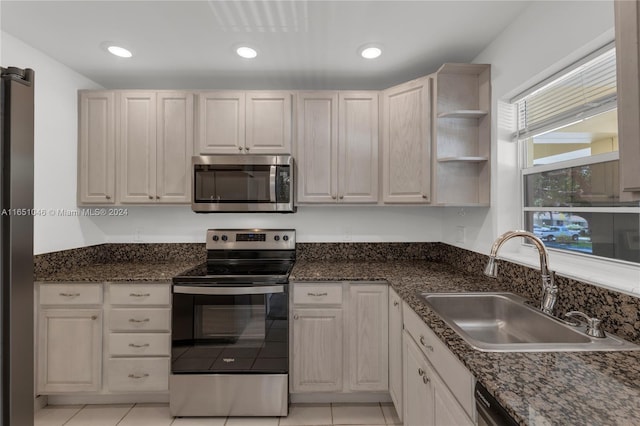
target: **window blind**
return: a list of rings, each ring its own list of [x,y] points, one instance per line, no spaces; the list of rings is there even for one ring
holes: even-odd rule
[[[517,139],[526,139],[590,117],[617,107],[616,74],[616,53],[614,47],[610,47],[584,62],[571,67],[555,75],[538,87],[533,88],[515,100],[517,106],[518,120],[518,130],[513,136]]]

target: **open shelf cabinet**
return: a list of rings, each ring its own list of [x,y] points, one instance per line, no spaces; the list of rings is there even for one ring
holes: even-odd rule
[[[464,206],[488,206],[490,202],[491,92],[490,64],[457,64],[449,63],[443,65],[436,73],[434,78],[432,155],[433,160],[433,202],[437,205]]]

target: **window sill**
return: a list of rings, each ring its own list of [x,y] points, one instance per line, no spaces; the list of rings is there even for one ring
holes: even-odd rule
[[[549,254],[549,268],[560,276],[580,281],[596,286],[631,295],[635,297],[640,297],[640,266],[603,260],[599,258],[577,256],[550,249]],[[518,252],[500,252],[498,258],[539,270],[539,256],[537,250],[532,247],[522,245]]]

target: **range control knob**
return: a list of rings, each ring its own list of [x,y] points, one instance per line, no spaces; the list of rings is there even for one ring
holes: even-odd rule
[[[279,241],[280,240],[280,236],[276,235],[275,234],[274,239],[275,241]]]
[[[221,239],[226,242],[228,239],[229,238],[225,235],[222,235]]]
[[[214,242],[215,241],[217,242],[219,239],[220,238],[216,235],[215,234],[212,238]]]
[[[284,241],[288,241],[289,239],[290,238],[286,235],[285,235],[282,237]]]

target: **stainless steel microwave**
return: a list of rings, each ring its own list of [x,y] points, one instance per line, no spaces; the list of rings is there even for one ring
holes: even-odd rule
[[[192,210],[199,213],[226,212],[267,212],[290,213],[295,212],[294,200],[293,159],[290,155],[203,155],[192,157]]]

